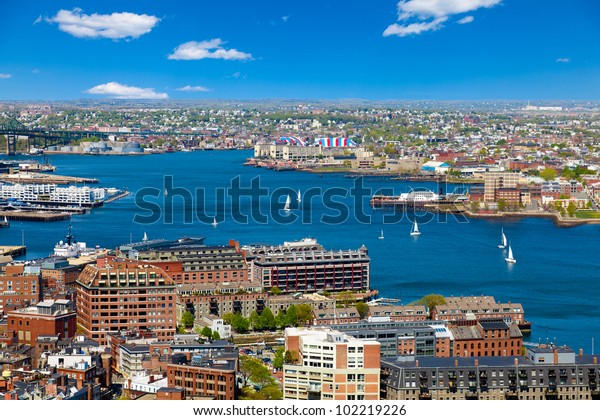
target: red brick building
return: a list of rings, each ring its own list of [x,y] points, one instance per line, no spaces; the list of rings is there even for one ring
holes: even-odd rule
[[[161,268],[140,262],[109,261],[99,260],[97,265],[87,265],[76,282],[77,294],[76,300],[78,323],[85,335],[97,341],[102,345],[107,345],[106,333],[124,330],[129,331],[153,332],[159,341],[165,341],[173,338],[176,328],[176,295],[174,282]]]
[[[5,313],[9,310],[18,309],[37,304],[41,299],[42,293],[41,278],[39,274],[35,273],[27,273],[24,265],[9,265],[2,268],[3,272],[0,275],[0,314]]]
[[[235,383],[237,368],[237,360],[214,360],[194,362],[192,357],[192,362],[188,364],[169,364],[167,368],[168,380],[169,388],[184,388],[186,398],[195,397],[213,398],[217,400],[235,400]]]
[[[504,320],[482,320],[480,321],[461,321],[449,326],[454,338],[454,355],[460,357],[499,356],[517,356],[521,355],[522,340],[522,334],[517,325],[513,323],[509,325]]]
[[[43,301],[34,306],[12,311],[8,313],[7,327],[9,332],[14,332],[17,336],[19,344],[24,344],[35,346],[37,340],[39,336],[57,336],[61,339],[73,338],[76,331],[76,313],[72,302],[67,300],[59,300],[51,301]]]

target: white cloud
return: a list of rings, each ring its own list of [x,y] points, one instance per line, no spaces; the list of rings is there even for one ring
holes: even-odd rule
[[[441,17],[470,12],[482,8],[490,8],[501,3],[502,0],[401,0],[398,4],[398,8],[399,20],[403,20],[417,15],[421,19],[425,19],[431,17],[437,18]]]
[[[47,23],[57,23],[60,30],[79,38],[106,38],[113,39],[136,38],[149,32],[156,26],[160,19],[154,16],[143,14],[127,13],[129,12],[106,14],[97,14],[85,15],[81,9],[77,8],[71,11],[67,10],[60,10],[53,18],[46,18]]]
[[[429,22],[425,22],[413,23],[406,25],[391,24],[384,32],[383,35],[386,36],[396,35],[402,37],[410,35],[417,35],[423,32],[430,31],[434,31],[439,29],[443,27],[443,22],[447,21],[447,17],[442,17]]]
[[[284,23],[286,23],[290,17],[289,15],[285,15],[287,16],[282,16],[281,19]]]
[[[107,95],[119,99],[167,99],[168,95],[165,93],[156,92],[153,88],[143,88],[132,86],[123,85],[116,82],[111,82],[99,85],[89,89],[84,92],[92,94]]]
[[[42,16],[40,14],[37,19],[33,22],[33,25],[35,25],[42,22],[43,20]]]
[[[571,59],[569,58],[559,58],[555,60],[557,61],[555,62],[562,63],[570,63]]]
[[[188,85],[180,88],[175,89],[179,91],[190,92],[205,92],[210,90],[209,88],[202,86],[192,86]]]
[[[13,77],[13,75],[11,74],[4,73],[0,73],[0,79],[9,79]]]
[[[240,73],[242,72],[237,71],[230,75],[225,76],[225,78],[242,79],[244,79],[248,76],[245,74]]]
[[[252,60],[252,54],[241,52],[235,49],[226,49],[222,46],[225,42],[218,38],[209,40],[199,42],[191,41],[180,45],[167,57],[172,60],[199,60],[208,58],[230,60]]]
[[[502,0],[400,0],[397,5],[399,22],[405,22],[401,24],[396,23],[388,26],[382,35],[386,36],[395,35],[399,36],[416,35],[428,31],[437,30],[443,27],[442,23],[448,20],[450,16],[471,12],[481,8],[490,8],[500,4]],[[460,24],[465,24],[473,22],[474,16],[466,16],[456,22]],[[412,22],[405,21],[412,20]]]

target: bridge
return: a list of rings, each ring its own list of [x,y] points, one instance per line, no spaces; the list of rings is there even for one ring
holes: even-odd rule
[[[16,155],[17,141],[19,137],[27,137],[27,150],[31,146],[43,148],[58,145],[67,145],[74,141],[81,140],[86,138],[95,137],[99,139],[107,139],[111,136],[122,136],[126,134],[143,137],[156,136],[161,136],[186,137],[191,139],[205,136],[199,133],[169,132],[141,131],[130,132],[128,133],[118,132],[71,130],[58,130],[32,129],[27,127],[21,123],[15,118],[9,118],[2,120],[0,118],[0,135],[6,136],[6,155]]]

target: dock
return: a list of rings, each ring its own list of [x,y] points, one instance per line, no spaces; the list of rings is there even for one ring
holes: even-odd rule
[[[104,200],[104,203],[109,203],[120,199],[125,197],[129,195],[130,193],[130,192],[126,190],[121,192],[120,193],[108,198]]]
[[[49,222],[67,220],[71,219],[71,214],[64,212],[50,212],[28,211],[0,211],[0,219],[5,217],[9,220],[22,221],[32,221]]]
[[[24,255],[26,254],[26,247],[24,246],[14,246],[0,245],[0,256],[9,256],[14,257]]]
[[[21,172],[17,174],[0,174],[0,181],[2,181],[20,184],[55,184],[59,185],[74,184],[95,184],[99,182],[99,180],[95,178],[88,178],[51,174],[32,172]]]

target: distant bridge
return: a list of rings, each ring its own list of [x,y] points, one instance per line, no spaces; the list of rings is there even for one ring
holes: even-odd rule
[[[6,136],[6,155],[16,155],[17,139],[20,137],[27,137],[27,149],[31,146],[37,146],[45,148],[57,145],[66,145],[74,141],[92,137],[102,139],[106,139],[112,136],[116,136],[128,134],[144,137],[163,135],[193,138],[204,137],[204,134],[196,133],[170,132],[140,131],[124,133],[125,132],[116,132],[73,130],[55,130],[33,129],[28,128],[15,118],[0,120],[0,135]]]

